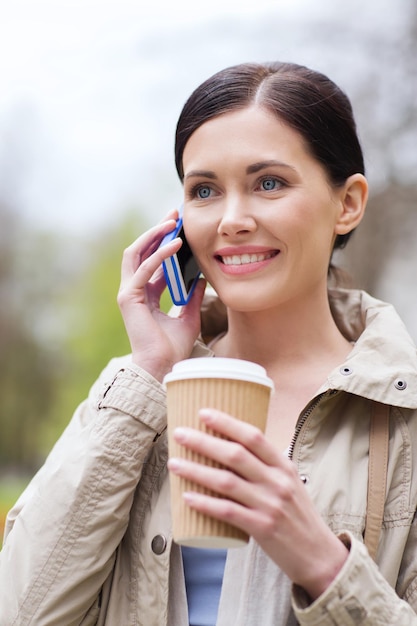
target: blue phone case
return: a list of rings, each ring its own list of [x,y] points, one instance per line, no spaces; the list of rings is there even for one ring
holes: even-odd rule
[[[167,259],[162,264],[166,281],[173,303],[179,306],[186,305],[189,301],[200,276],[200,272],[185,237],[182,235],[183,244],[178,252]],[[182,230],[182,216],[180,215],[174,230],[167,234],[161,242],[160,248],[179,236]]]

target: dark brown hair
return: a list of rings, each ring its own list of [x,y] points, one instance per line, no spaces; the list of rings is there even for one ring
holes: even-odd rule
[[[327,173],[330,183],[336,186],[343,185],[348,177],[356,173],[365,173],[363,154],[358,138],[350,100],[341,89],[326,76],[301,65],[280,62],[268,64],[241,64],[227,68],[217,73],[197,87],[184,105],[177,124],[175,147],[175,160],[179,178],[183,180],[183,167],[182,162],[185,145],[194,131],[210,119],[221,114],[246,107],[256,103],[271,111],[302,136],[312,156],[320,162]],[[335,248],[344,247],[351,233],[336,237]]]

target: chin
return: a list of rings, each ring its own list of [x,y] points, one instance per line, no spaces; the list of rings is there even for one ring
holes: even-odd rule
[[[231,310],[241,312],[258,312],[258,311],[270,308],[272,305],[270,297],[267,298],[260,296],[253,292],[247,291],[243,294],[241,289],[239,293],[234,293],[225,289],[224,292],[217,292],[218,296],[225,306]]]

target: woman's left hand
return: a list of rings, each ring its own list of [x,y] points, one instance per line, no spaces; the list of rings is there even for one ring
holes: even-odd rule
[[[294,582],[304,588],[313,600],[321,595],[339,572],[348,555],[347,549],[328,527],[317,511],[306,489],[297,472],[295,464],[269,442],[260,430],[229,415],[213,409],[204,409],[199,413],[208,428],[227,438],[222,439],[200,431],[188,428],[178,428],[174,434],[176,441],[182,445],[220,463],[226,469],[219,469],[180,459],[169,459],[168,466],[170,471],[212,490],[223,497],[218,498],[193,492],[185,493],[184,497],[188,505],[204,513],[237,526],[253,537],[262,548]]]

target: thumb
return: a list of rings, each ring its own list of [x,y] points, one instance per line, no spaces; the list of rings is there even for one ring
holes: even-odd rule
[[[205,278],[200,278],[195,288],[191,298],[188,304],[182,308],[181,312],[180,317],[188,322],[194,324],[198,323],[198,333],[200,329],[200,312],[203,299],[207,282]]]

